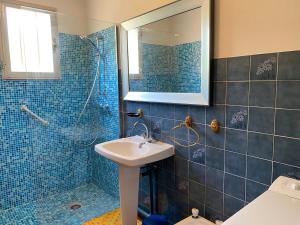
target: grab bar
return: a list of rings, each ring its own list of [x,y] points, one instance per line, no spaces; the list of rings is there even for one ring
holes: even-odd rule
[[[43,119],[29,109],[28,108],[26,105],[22,105],[21,107],[21,111],[24,112],[26,112],[27,113],[35,119],[42,123],[44,126],[48,126],[49,124],[49,122]]]

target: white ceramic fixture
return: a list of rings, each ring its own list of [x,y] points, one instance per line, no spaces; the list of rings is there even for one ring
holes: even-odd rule
[[[121,207],[122,225],[131,225],[136,224],[137,217],[138,199],[139,175],[141,166],[167,158],[174,155],[174,146],[172,145],[157,141],[155,142],[148,142],[143,137],[137,136],[130,137],[102,143],[95,146],[95,151],[101,155],[119,164],[120,199]]]
[[[282,176],[277,178],[267,191],[260,196],[230,218],[225,221],[224,225],[300,225],[300,181]]]
[[[202,217],[196,218],[192,218],[192,216],[189,217],[175,224],[176,225],[216,225],[216,224],[209,221]]]

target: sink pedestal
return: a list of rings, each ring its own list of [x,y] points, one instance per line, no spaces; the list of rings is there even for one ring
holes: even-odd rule
[[[95,151],[101,155],[119,164],[120,200],[122,221],[122,225],[137,225],[138,201],[139,183],[140,167],[144,165],[162,160],[174,155],[174,147],[175,146],[158,141],[149,143],[144,137],[137,136],[136,136],[114,140],[102,143],[95,146]]]
[[[138,167],[127,167],[120,165],[119,169],[120,197],[121,213],[122,221],[122,225],[136,225],[137,223],[138,200],[139,184],[139,180],[140,168]]]

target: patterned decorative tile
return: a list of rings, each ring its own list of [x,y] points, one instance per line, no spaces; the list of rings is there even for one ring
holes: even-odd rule
[[[189,152],[190,157],[189,159],[194,162],[201,164],[205,164],[205,154],[206,150],[204,145],[201,145],[197,144],[197,145],[190,147]],[[186,152],[186,149],[185,150]]]
[[[261,55],[257,55],[251,56],[251,70],[250,74],[251,80],[276,80],[277,66],[277,54],[263,54]]]
[[[232,128],[245,130],[247,129],[248,119],[248,109],[247,107],[231,106],[227,106],[226,111],[226,127]]]

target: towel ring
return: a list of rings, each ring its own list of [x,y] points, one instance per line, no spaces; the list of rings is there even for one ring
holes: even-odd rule
[[[193,131],[193,132],[197,137],[196,141],[194,143],[186,145],[183,144],[178,142],[174,137],[170,137],[170,136],[168,137],[178,145],[184,147],[192,147],[196,145],[200,142],[200,136],[198,132],[192,127],[192,120],[191,116],[187,116],[185,119],[185,121],[172,128],[172,130],[177,130],[175,129],[181,128],[185,126],[188,129],[192,131]]]

